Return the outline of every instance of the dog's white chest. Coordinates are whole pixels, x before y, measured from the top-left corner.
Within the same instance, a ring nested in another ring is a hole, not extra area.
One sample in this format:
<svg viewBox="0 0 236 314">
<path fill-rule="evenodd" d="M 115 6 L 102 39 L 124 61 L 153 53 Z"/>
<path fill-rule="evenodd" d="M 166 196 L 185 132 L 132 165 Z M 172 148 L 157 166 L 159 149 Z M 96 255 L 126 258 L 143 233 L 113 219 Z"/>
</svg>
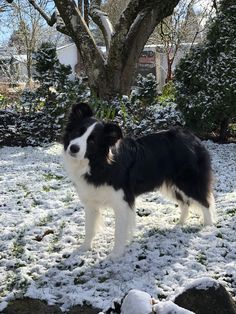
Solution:
<svg viewBox="0 0 236 314">
<path fill-rule="evenodd" d="M 85 174 L 90 172 L 89 162 L 88 159 L 84 159 L 79 162 L 77 161 L 73 161 L 73 159 L 64 155 L 64 165 L 67 172 L 70 178 L 76 186 L 76 189 L 80 199 L 84 203 L 92 203 L 92 204 L 100 207 L 105 206 L 109 207 L 118 206 L 124 199 L 124 194 L 123 190 L 115 190 L 112 186 L 106 185 L 95 186 L 95 185 L 88 183 L 84 177 L 84 173 Z"/>
<path fill-rule="evenodd" d="M 83 177 L 79 177 L 75 183 L 77 192 L 79 196 L 79 197 L 83 203 L 90 203 L 98 207 L 113 207 L 118 205 L 122 202 L 124 201 L 124 194 L 123 190 L 116 190 L 111 186 L 106 185 L 96 186 L 87 182 Z"/>
<path fill-rule="evenodd" d="M 64 167 L 68 175 L 73 182 L 76 183 L 76 182 L 83 174 L 88 173 L 89 173 L 90 169 L 89 165 L 89 161 L 88 159 L 84 159 L 79 161 L 75 160 L 71 157 L 64 153 L 63 156 L 64 163 Z"/>
</svg>

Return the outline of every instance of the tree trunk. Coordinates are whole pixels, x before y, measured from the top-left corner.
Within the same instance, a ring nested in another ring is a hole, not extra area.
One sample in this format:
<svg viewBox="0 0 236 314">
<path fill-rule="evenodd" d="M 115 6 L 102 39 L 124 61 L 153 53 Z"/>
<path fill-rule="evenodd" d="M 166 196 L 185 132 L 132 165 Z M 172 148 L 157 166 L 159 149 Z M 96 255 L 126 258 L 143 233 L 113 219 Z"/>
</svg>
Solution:
<svg viewBox="0 0 236 314">
<path fill-rule="evenodd" d="M 96 86 L 92 89 L 92 93 L 97 96 L 97 97 L 105 100 L 109 100 L 112 99 L 117 96 L 125 95 L 129 95 L 130 93 L 133 81 L 133 74 L 134 70 L 131 66 L 129 75 L 125 75 L 121 71 L 117 71 L 117 69 L 109 69 L 111 70 L 106 69 L 99 74 L 99 78 L 98 78 Z M 91 83 L 89 81 L 89 85 L 91 86 Z"/>
<path fill-rule="evenodd" d="M 221 121 L 220 130 L 219 137 L 219 141 L 223 143 L 227 141 L 228 137 L 228 132 L 229 120 L 230 122 L 229 118 L 225 118 Z"/>
<path fill-rule="evenodd" d="M 132 85 L 134 78 L 135 68 L 139 57 L 148 39 L 154 30 L 156 26 L 163 18 L 171 13 L 170 7 L 166 7 L 166 3 L 160 1 L 160 5 L 156 8 L 146 8 L 140 13 L 131 26 L 128 25 L 129 29 L 123 39 L 120 35 L 115 34 L 125 33 L 125 31 L 121 29 L 129 22 L 125 21 L 126 14 L 124 10 L 124 20 L 120 21 L 120 24 L 116 25 L 115 33 L 111 41 L 107 62 L 97 82 L 97 90 L 96 94 L 103 99 L 108 99 L 113 98 L 118 95 L 129 95 L 131 90 Z M 178 4 L 176 0 L 175 5 Z M 173 10 L 173 6 L 171 10 Z"/>
<path fill-rule="evenodd" d="M 173 75 L 172 71 L 173 59 L 168 56 L 167 57 L 167 75 L 165 81 L 165 83 L 167 83 L 173 79 L 173 78 L 172 74 Z"/>
<path fill-rule="evenodd" d="M 26 62 L 27 72 L 27 85 L 31 86 L 30 85 L 32 80 L 32 55 L 31 51 L 28 51 L 27 49 L 27 58 Z"/>
</svg>

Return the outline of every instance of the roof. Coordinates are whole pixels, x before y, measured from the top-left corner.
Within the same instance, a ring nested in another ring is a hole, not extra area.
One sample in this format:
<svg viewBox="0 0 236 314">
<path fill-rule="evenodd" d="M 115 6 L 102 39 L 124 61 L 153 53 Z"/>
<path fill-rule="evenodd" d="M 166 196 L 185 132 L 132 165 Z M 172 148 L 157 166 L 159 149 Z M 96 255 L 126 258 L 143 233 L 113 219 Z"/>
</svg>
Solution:
<svg viewBox="0 0 236 314">
<path fill-rule="evenodd" d="M 13 54 L 15 55 L 11 54 L 0 54 L 0 60 L 3 61 L 10 61 L 12 60 L 14 62 L 26 62 L 27 60 L 27 55 L 19 55 Z"/>
<path fill-rule="evenodd" d="M 65 45 L 64 45 L 60 47 L 57 47 L 56 50 L 60 50 L 73 46 L 75 46 L 75 43 L 70 43 Z"/>
</svg>

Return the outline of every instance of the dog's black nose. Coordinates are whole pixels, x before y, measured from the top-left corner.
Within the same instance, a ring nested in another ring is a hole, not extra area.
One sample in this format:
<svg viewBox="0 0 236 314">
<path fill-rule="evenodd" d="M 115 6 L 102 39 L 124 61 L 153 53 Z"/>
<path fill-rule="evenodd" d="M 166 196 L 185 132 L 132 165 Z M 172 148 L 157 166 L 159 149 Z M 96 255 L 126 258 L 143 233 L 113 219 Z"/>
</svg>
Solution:
<svg viewBox="0 0 236 314">
<path fill-rule="evenodd" d="M 70 152 L 73 154 L 75 154 L 79 152 L 80 148 L 78 145 L 74 144 L 70 146 Z"/>
</svg>

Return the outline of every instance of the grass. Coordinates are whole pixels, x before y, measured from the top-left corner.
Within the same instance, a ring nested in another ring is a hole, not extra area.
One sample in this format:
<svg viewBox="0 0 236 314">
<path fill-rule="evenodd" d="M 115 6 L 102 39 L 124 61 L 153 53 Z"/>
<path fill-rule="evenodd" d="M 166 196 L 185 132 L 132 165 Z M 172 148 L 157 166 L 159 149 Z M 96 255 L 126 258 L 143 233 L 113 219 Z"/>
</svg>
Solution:
<svg viewBox="0 0 236 314">
<path fill-rule="evenodd" d="M 58 175 L 51 173 L 47 173 L 43 174 L 43 176 L 46 181 L 57 180 L 62 180 L 63 178 L 63 176 Z"/>
<path fill-rule="evenodd" d="M 25 232 L 23 229 L 22 231 L 20 231 L 16 239 L 13 243 L 12 248 L 12 252 L 13 256 L 17 258 L 21 258 L 21 257 L 23 254 L 25 250 L 24 248 L 25 244 L 25 241 L 23 240 Z"/>
<path fill-rule="evenodd" d="M 40 218 L 39 222 L 35 225 L 37 226 L 45 226 L 50 222 L 52 221 L 53 217 L 53 216 L 49 214 L 47 215 L 46 215 Z"/>
<path fill-rule="evenodd" d="M 199 252 L 196 256 L 196 261 L 205 266 L 207 265 L 207 260 L 206 256 L 204 252 Z"/>
<path fill-rule="evenodd" d="M 236 214 L 236 208 L 232 209 L 227 210 L 226 214 L 227 212 L 227 216 L 228 215 L 232 217 L 234 217 Z"/>
<path fill-rule="evenodd" d="M 59 244 L 59 240 L 61 239 L 63 232 L 64 227 L 65 229 L 66 223 L 65 221 L 62 221 L 56 233 L 53 234 L 52 240 L 48 249 L 48 252 L 59 252 L 61 249 L 61 245 Z"/>
</svg>

